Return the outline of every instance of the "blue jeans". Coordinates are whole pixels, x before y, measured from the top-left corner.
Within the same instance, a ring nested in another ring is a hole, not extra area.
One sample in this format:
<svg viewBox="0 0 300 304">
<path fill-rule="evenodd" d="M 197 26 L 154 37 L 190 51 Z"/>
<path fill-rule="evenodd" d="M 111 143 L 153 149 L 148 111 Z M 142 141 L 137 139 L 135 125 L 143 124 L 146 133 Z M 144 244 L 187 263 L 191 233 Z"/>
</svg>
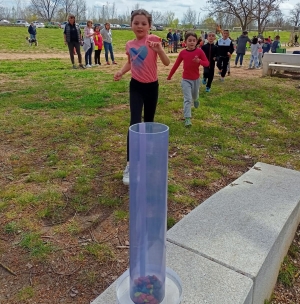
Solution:
<svg viewBox="0 0 300 304">
<path fill-rule="evenodd" d="M 253 62 L 254 63 L 254 67 L 257 68 L 259 67 L 259 63 L 258 58 L 257 56 L 251 55 L 250 64 L 249 62 L 249 67 L 252 67 Z"/>
<path fill-rule="evenodd" d="M 34 39 L 35 40 L 36 39 L 36 35 L 34 34 L 30 34 L 30 39 Z"/>
<path fill-rule="evenodd" d="M 85 61 L 86 65 L 92 65 L 92 54 L 94 46 L 93 42 L 92 44 L 91 42 L 91 47 L 86 51 L 85 56 Z"/>
<path fill-rule="evenodd" d="M 113 52 L 112 43 L 109 43 L 104 41 L 105 58 L 106 62 L 108 62 L 108 53 L 109 51 L 112 62 L 114 62 L 114 56 Z"/>
<path fill-rule="evenodd" d="M 240 60 L 240 65 L 242 65 L 243 61 L 244 54 L 238 53 L 237 54 L 235 61 L 235 65 L 237 65 L 239 58 Z"/>
</svg>

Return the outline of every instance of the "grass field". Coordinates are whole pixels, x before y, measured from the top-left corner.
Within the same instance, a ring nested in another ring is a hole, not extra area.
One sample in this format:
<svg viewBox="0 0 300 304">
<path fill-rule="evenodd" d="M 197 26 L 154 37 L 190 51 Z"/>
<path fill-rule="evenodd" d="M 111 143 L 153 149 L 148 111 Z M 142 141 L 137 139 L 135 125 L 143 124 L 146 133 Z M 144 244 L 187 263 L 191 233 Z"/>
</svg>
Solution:
<svg viewBox="0 0 300 304">
<path fill-rule="evenodd" d="M 129 75 L 119 82 L 113 82 L 113 75 L 124 62 L 125 58 L 119 58 L 117 66 L 106 66 L 85 70 L 71 70 L 69 58 L 30 60 L 1 60 L 0 66 L 0 253 L 3 261 L 12 269 L 18 269 L 18 277 L 12 279 L 6 272 L 0 279 L 0 303 L 5 301 L 4 295 L 10 294 L 12 303 L 54 303 L 45 298 L 52 294 L 65 299 L 64 303 L 86 303 L 95 297 L 95 289 L 100 293 L 128 266 L 128 250 L 116 248 L 128 242 L 128 188 L 122 184 L 122 171 L 126 162 L 126 136 L 129 123 L 128 89 Z M 260 71 L 251 72 L 241 69 L 232 69 L 232 75 L 222 84 L 215 78 L 211 93 L 205 93 L 201 86 L 199 109 L 193 109 L 193 128 L 185 129 L 182 118 L 182 95 L 180 86 L 181 72 L 175 74 L 172 81 L 167 82 L 166 78 L 171 67 L 164 67 L 159 63 L 160 96 L 155 120 L 170 126 L 168 205 L 168 222 L 170 227 L 209 196 L 235 179 L 258 161 L 294 169 L 300 170 L 299 90 L 296 86 L 300 80 L 289 78 L 270 77 L 260 78 Z M 59 29 L 38 29 L 39 48 L 29 48 L 25 42 L 26 29 L 10 28 L 0 43 L 0 53 L 47 52 L 52 53 L 67 52 Z M 114 31 L 115 53 L 123 53 L 126 40 L 132 38 L 132 32 Z M 76 299 L 70 299 L 68 291 L 73 285 L 80 291 Z M 57 273 L 74 273 L 55 285 Z M 28 263 L 35 267 L 29 278 Z M 10 279 L 14 284 L 5 284 Z M 170 57 L 173 64 L 176 57 Z"/>
<path fill-rule="evenodd" d="M 63 38 L 63 29 L 39 28 L 37 30 L 37 37 L 39 44 L 39 48 L 28 48 L 28 44 L 24 37 L 28 36 L 27 28 L 7 27 L 1 27 L 1 29 L 4 33 L 7 32 L 2 38 L 0 42 L 0 52 L 35 52 L 52 53 L 65 52 L 68 48 L 64 45 Z M 113 45 L 115 53 L 124 53 L 125 44 L 129 40 L 134 38 L 134 35 L 132 31 L 124 30 L 113 30 Z M 289 41 L 290 33 L 288 32 L 280 32 L 281 42 L 284 43 Z M 152 33 L 166 39 L 167 31 L 156 31 Z M 273 40 L 277 32 L 276 31 L 263 33 L 267 36 L 271 36 Z M 241 34 L 238 32 L 231 32 L 231 37 L 235 39 Z M 249 38 L 258 33 L 253 32 L 249 32 Z M 196 29 L 196 32 L 199 36 L 200 31 Z"/>
</svg>

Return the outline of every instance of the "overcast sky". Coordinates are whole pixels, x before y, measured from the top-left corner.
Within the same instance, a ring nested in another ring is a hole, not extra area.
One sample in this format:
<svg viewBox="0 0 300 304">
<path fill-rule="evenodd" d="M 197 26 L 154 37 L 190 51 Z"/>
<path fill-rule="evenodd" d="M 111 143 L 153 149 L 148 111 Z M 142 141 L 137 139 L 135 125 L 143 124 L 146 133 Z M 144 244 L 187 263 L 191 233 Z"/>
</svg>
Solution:
<svg viewBox="0 0 300 304">
<path fill-rule="evenodd" d="M 117 12 L 119 14 L 126 11 L 131 11 L 138 2 L 140 8 L 143 8 L 149 11 L 153 10 L 155 11 L 159 11 L 163 13 L 167 11 L 171 11 L 175 13 L 175 17 L 177 17 L 181 22 L 183 15 L 189 7 L 196 10 L 197 14 L 197 19 L 200 12 L 200 19 L 206 15 L 206 13 L 204 10 L 207 4 L 205 0 L 138 0 L 140 1 L 132 0 L 110 0 L 108 3 L 116 2 Z M 296 3 L 300 3 L 300 0 L 286 0 L 281 6 L 282 11 L 284 14 L 288 14 L 288 11 L 293 8 Z M 101 7 L 107 4 L 108 1 L 90 0 L 86 0 L 88 7 L 97 6 Z M 5 6 L 11 6 L 15 4 L 15 0 L 0 0 Z M 23 0 L 22 3 L 30 3 L 30 0 Z"/>
</svg>

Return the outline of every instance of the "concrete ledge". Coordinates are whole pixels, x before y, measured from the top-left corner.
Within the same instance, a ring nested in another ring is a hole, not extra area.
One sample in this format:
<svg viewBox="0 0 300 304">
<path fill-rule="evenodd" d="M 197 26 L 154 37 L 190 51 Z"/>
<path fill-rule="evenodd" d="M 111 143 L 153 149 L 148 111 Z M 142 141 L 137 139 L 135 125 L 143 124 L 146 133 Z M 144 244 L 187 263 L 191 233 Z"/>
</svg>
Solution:
<svg viewBox="0 0 300 304">
<path fill-rule="evenodd" d="M 230 185 L 224 188 L 204 202 L 168 231 L 167 240 L 201 255 L 252 279 L 254 283 L 253 304 L 263 303 L 265 299 L 269 298 L 275 285 L 281 262 L 288 250 L 300 220 L 300 172 L 269 165 L 262 163 L 257 163 L 254 167 Z"/>
<path fill-rule="evenodd" d="M 194 304 L 205 303 L 214 304 L 218 303 L 227 304 L 239 303 L 244 304 L 252 304 L 253 283 L 252 280 L 227 268 L 209 260 L 176 245 L 167 242 L 167 265 L 175 271 L 181 278 L 183 290 L 183 297 L 182 304 Z M 102 294 L 91 303 L 94 304 L 117 304 L 116 293 L 116 281 Z"/>
<path fill-rule="evenodd" d="M 167 232 L 167 266 L 177 272 L 183 283 L 183 304 L 200 304 L 204 303 L 217 304 L 263 304 L 265 299 L 269 298 L 273 290 L 281 263 L 291 243 L 300 220 L 300 172 L 261 163 L 257 163 L 254 167 L 230 185 L 224 188 L 201 204 Z M 115 282 L 102 294 L 91 304 L 116 304 Z"/>
</svg>

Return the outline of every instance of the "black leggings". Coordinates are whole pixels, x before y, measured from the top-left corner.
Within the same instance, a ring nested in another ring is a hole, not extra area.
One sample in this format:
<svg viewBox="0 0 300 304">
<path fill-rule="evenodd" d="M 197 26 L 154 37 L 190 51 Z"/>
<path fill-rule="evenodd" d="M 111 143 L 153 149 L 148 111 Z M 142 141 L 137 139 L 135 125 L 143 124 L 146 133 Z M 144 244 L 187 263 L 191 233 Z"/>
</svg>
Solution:
<svg viewBox="0 0 300 304">
<path fill-rule="evenodd" d="M 213 80 L 214 76 L 215 64 L 214 62 L 213 66 L 211 65 L 208 67 L 204 67 L 204 69 L 203 78 L 207 79 L 207 82 L 206 87 L 211 88 L 211 84 Z"/>
<path fill-rule="evenodd" d="M 68 42 L 68 45 L 70 56 L 71 61 L 74 66 L 75 61 L 74 60 L 74 47 L 76 50 L 76 52 L 78 56 L 78 61 L 80 65 L 82 62 L 82 58 L 80 50 L 80 43 L 78 42 L 70 41 L 72 42 Z"/>
<path fill-rule="evenodd" d="M 217 62 L 217 66 L 220 71 L 221 69 L 221 77 L 225 77 L 225 76 L 227 72 L 227 68 L 229 60 L 229 57 L 219 57 L 218 61 Z"/>
<path fill-rule="evenodd" d="M 130 126 L 134 124 L 141 123 L 142 121 L 142 111 L 144 106 L 144 122 L 153 122 L 155 114 L 158 98 L 158 90 L 159 86 L 158 81 L 153 82 L 149 83 L 142 83 L 132 78 L 130 82 L 130 91 L 129 89 L 130 95 Z M 127 139 L 127 161 L 129 161 L 129 132 L 128 130 Z"/>
<path fill-rule="evenodd" d="M 101 49 L 99 50 L 100 49 L 96 50 L 95 51 L 94 57 L 95 63 L 96 64 L 101 64 L 100 59 Z"/>
</svg>

